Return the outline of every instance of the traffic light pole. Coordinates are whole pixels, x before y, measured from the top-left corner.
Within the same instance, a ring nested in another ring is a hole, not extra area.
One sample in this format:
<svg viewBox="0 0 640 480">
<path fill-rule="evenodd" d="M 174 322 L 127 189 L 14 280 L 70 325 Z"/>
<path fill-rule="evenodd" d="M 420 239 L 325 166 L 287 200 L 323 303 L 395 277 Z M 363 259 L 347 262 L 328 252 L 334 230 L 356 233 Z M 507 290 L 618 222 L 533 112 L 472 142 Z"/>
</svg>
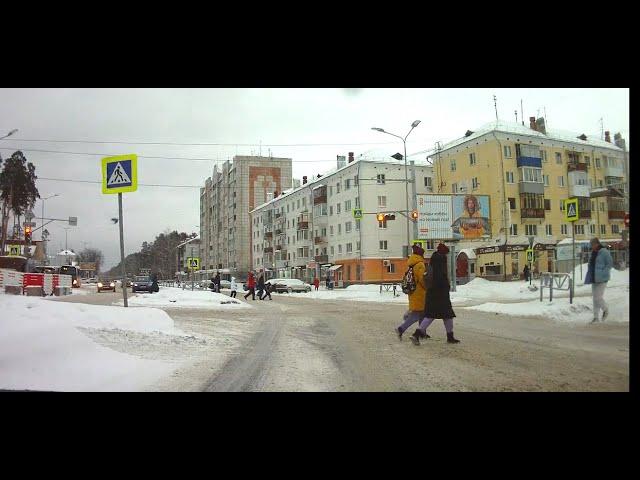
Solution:
<svg viewBox="0 0 640 480">
<path fill-rule="evenodd" d="M 122 287 L 123 291 L 124 307 L 128 307 L 127 291 L 126 272 L 124 249 L 123 221 L 122 206 L 122 193 L 118 193 L 119 220 L 120 249 L 121 255 L 122 277 Z"/>
</svg>

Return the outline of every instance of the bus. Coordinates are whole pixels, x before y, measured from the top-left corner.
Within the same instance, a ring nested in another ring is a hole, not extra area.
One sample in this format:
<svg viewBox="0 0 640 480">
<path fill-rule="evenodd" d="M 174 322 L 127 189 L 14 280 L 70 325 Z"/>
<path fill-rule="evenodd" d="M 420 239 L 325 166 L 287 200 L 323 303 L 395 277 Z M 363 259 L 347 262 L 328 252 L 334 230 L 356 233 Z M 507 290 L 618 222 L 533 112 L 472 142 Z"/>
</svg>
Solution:
<svg viewBox="0 0 640 480">
<path fill-rule="evenodd" d="M 81 287 L 80 272 L 79 267 L 68 265 L 62 265 L 59 270 L 59 274 L 70 275 L 72 278 L 72 287 L 77 288 Z"/>
</svg>

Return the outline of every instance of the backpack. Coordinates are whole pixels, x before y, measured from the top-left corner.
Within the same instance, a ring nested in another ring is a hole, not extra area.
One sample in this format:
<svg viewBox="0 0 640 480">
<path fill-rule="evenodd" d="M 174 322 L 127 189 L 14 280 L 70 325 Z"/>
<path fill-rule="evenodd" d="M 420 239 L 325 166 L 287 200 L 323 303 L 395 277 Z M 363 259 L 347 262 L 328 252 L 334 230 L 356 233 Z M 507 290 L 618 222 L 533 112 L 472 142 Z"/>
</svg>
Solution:
<svg viewBox="0 0 640 480">
<path fill-rule="evenodd" d="M 413 293 L 416 288 L 416 283 L 413 271 L 413 267 L 409 267 L 405 273 L 402 279 L 402 283 L 401 284 L 403 293 L 408 294 Z"/>
</svg>

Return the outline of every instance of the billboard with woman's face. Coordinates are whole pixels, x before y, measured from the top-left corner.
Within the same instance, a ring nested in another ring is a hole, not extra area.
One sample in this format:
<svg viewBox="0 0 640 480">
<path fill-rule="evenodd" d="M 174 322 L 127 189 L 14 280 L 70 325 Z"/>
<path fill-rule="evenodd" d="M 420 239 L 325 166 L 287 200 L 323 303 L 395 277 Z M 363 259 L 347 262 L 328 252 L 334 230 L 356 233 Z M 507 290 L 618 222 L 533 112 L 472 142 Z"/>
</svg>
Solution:
<svg viewBox="0 0 640 480">
<path fill-rule="evenodd" d="M 419 194 L 418 199 L 418 224 L 419 238 L 424 239 L 452 240 L 475 239 L 480 239 L 491 234 L 490 227 L 490 196 L 486 195 L 429 194 Z"/>
<path fill-rule="evenodd" d="M 489 195 L 452 195 L 452 210 L 453 216 L 452 231 L 455 239 L 479 239 L 486 235 L 490 235 L 490 216 Z"/>
</svg>

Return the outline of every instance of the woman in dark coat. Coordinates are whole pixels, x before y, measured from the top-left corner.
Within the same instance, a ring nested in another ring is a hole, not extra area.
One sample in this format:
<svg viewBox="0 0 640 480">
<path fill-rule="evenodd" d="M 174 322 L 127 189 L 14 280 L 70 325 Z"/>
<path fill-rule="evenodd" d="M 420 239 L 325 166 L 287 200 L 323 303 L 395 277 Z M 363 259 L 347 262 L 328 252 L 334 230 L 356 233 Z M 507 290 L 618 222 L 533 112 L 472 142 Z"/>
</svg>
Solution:
<svg viewBox="0 0 640 480">
<path fill-rule="evenodd" d="M 459 343 L 459 340 L 454 338 L 453 329 L 453 319 L 455 315 L 451 305 L 449 293 L 450 287 L 447 271 L 447 255 L 450 251 L 445 245 L 441 243 L 431 257 L 425 278 L 426 282 L 425 316 L 416 332 L 411 336 L 411 340 L 415 345 L 419 345 L 419 339 L 421 336 L 425 338 L 431 338 L 425 333 L 428 326 L 437 318 L 442 318 L 446 329 L 448 343 Z M 429 269 L 432 269 L 432 281 L 429 277 Z"/>
</svg>

